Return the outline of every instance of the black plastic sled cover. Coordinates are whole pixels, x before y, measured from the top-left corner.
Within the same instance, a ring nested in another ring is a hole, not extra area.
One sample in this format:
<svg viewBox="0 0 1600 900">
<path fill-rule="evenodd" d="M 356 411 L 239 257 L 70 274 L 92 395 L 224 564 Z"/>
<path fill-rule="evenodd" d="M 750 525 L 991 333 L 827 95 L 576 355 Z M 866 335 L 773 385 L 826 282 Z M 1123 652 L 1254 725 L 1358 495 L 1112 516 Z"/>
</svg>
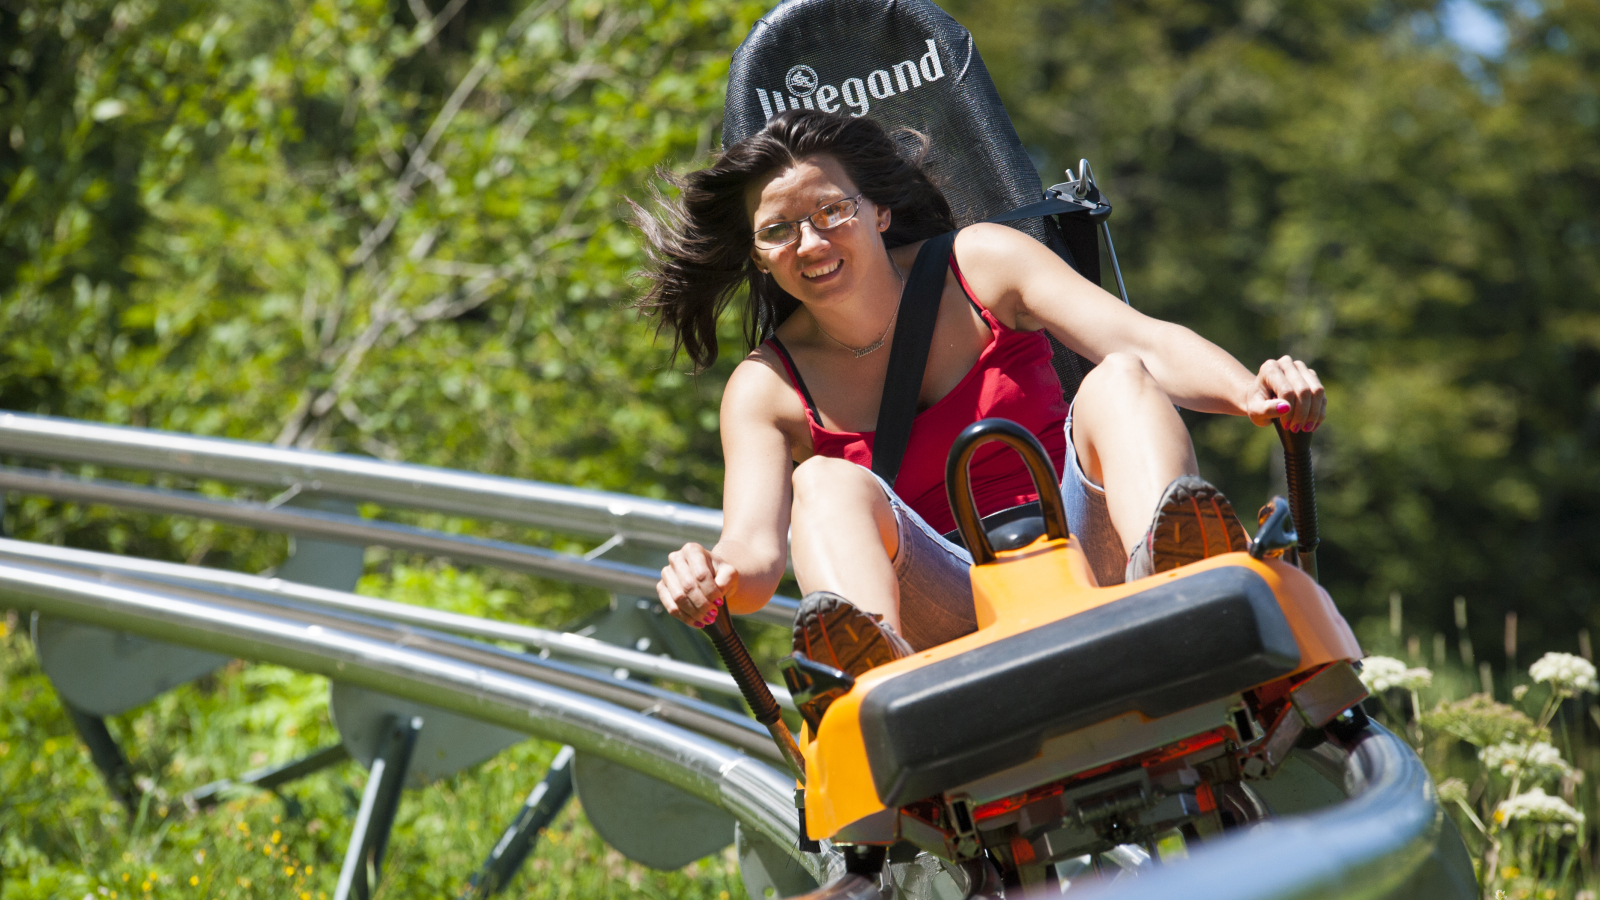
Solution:
<svg viewBox="0 0 1600 900">
<path fill-rule="evenodd" d="M 907 126 L 933 139 L 927 168 L 950 200 L 958 225 L 967 225 L 1038 200 L 1043 188 L 1034 165 L 1023 148 L 968 31 L 928 0 L 792 0 L 780 4 L 759 21 L 733 57 L 723 125 L 723 147 L 759 131 L 776 113 L 799 107 L 873 117 L 891 130 Z M 1038 220 L 1022 224 L 1039 239 L 1046 237 Z"/>
<path fill-rule="evenodd" d="M 860 722 L 874 783 L 883 802 L 892 807 L 923 799 L 1029 760 L 1039 753 L 1043 741 L 1134 710 L 1152 719 L 1235 693 L 1293 672 L 1302 657 L 1292 631 L 1268 583 L 1248 568 L 1227 566 L 1178 579 L 894 677 L 874 687 L 861 703 Z"/>
</svg>

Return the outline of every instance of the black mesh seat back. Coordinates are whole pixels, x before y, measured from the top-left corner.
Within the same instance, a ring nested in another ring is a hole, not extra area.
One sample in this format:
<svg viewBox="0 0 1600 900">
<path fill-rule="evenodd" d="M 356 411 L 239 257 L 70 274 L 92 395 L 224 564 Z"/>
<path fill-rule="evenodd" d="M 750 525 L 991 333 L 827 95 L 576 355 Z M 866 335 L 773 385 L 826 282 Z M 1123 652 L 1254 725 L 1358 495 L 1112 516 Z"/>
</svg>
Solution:
<svg viewBox="0 0 1600 900">
<path fill-rule="evenodd" d="M 942 189 L 962 227 L 1039 200 L 1043 194 L 1040 178 L 1014 129 L 969 32 L 929 0 L 787 0 L 760 20 L 733 56 L 725 108 L 723 140 L 724 148 L 760 130 L 772 115 L 796 106 L 873 117 L 892 131 L 905 126 L 932 140 L 925 167 Z M 1039 218 L 1012 224 L 1045 243 L 1079 270 L 1054 224 Z M 1056 367 L 1066 393 L 1073 394 L 1087 364 L 1058 345 Z"/>
</svg>

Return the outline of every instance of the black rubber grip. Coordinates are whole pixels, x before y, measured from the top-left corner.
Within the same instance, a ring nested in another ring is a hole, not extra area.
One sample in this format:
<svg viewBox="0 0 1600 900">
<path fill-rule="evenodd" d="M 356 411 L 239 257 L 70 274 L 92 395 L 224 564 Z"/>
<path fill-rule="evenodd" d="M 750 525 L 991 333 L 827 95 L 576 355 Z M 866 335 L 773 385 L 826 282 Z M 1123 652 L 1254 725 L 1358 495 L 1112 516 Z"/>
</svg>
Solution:
<svg viewBox="0 0 1600 900">
<path fill-rule="evenodd" d="M 1314 476 L 1311 454 L 1312 432 L 1289 432 L 1278 420 L 1273 421 L 1284 448 L 1286 477 L 1289 500 L 1299 539 L 1298 546 L 1301 552 L 1314 553 L 1320 541 L 1318 530 Z"/>
<path fill-rule="evenodd" d="M 719 607 L 717 617 L 704 629 L 730 673 L 738 685 L 754 717 L 764 725 L 771 725 L 781 719 L 781 710 L 741 639 L 735 630 L 726 604 Z"/>
</svg>

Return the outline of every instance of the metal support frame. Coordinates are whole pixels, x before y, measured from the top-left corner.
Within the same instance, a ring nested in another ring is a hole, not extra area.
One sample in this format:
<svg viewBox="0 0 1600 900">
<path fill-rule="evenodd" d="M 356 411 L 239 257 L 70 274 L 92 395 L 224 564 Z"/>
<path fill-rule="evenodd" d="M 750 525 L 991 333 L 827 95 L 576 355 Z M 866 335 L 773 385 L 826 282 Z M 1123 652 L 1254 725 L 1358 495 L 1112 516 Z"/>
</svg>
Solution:
<svg viewBox="0 0 1600 900">
<path fill-rule="evenodd" d="M 572 762 L 575 752 L 571 746 L 562 746 L 545 776 L 533 790 L 511 824 L 503 833 L 478 871 L 470 880 L 470 889 L 466 896 L 474 899 L 494 896 L 504 890 L 532 850 L 539 834 L 555 819 L 573 794 Z"/>
<path fill-rule="evenodd" d="M 103 717 L 86 712 L 63 700 L 62 704 L 66 709 L 77 732 L 90 752 L 93 763 L 100 772 L 109 792 L 130 814 L 134 814 L 139 807 L 140 792 L 134 780 L 132 768 L 108 728 Z"/>
<path fill-rule="evenodd" d="M 418 734 L 424 724 L 420 716 L 405 720 L 395 717 L 388 724 L 377 756 L 372 764 L 334 895 L 334 900 L 368 900 L 377 881 L 388 839 L 399 804 L 405 777 Z"/>
<path fill-rule="evenodd" d="M 262 790 L 275 791 L 277 787 L 347 760 L 350 754 L 343 744 L 335 744 L 315 751 L 298 759 L 289 762 L 251 770 L 233 779 L 220 779 L 190 791 L 183 798 L 185 805 L 194 810 L 209 809 L 221 801 L 223 792 L 235 787 L 254 787 Z"/>
</svg>

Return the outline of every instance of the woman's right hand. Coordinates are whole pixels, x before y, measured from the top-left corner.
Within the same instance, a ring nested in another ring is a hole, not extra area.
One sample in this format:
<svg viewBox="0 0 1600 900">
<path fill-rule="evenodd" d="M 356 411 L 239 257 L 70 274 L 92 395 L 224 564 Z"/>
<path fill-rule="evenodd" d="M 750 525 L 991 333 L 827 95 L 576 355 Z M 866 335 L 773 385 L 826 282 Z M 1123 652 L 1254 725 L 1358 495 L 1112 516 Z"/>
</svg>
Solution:
<svg viewBox="0 0 1600 900">
<path fill-rule="evenodd" d="M 658 596 L 669 614 L 694 627 L 703 628 L 714 620 L 720 607 L 737 585 L 738 572 L 732 564 L 698 543 L 690 542 L 669 554 L 669 564 L 663 568 L 657 586 Z"/>
</svg>

